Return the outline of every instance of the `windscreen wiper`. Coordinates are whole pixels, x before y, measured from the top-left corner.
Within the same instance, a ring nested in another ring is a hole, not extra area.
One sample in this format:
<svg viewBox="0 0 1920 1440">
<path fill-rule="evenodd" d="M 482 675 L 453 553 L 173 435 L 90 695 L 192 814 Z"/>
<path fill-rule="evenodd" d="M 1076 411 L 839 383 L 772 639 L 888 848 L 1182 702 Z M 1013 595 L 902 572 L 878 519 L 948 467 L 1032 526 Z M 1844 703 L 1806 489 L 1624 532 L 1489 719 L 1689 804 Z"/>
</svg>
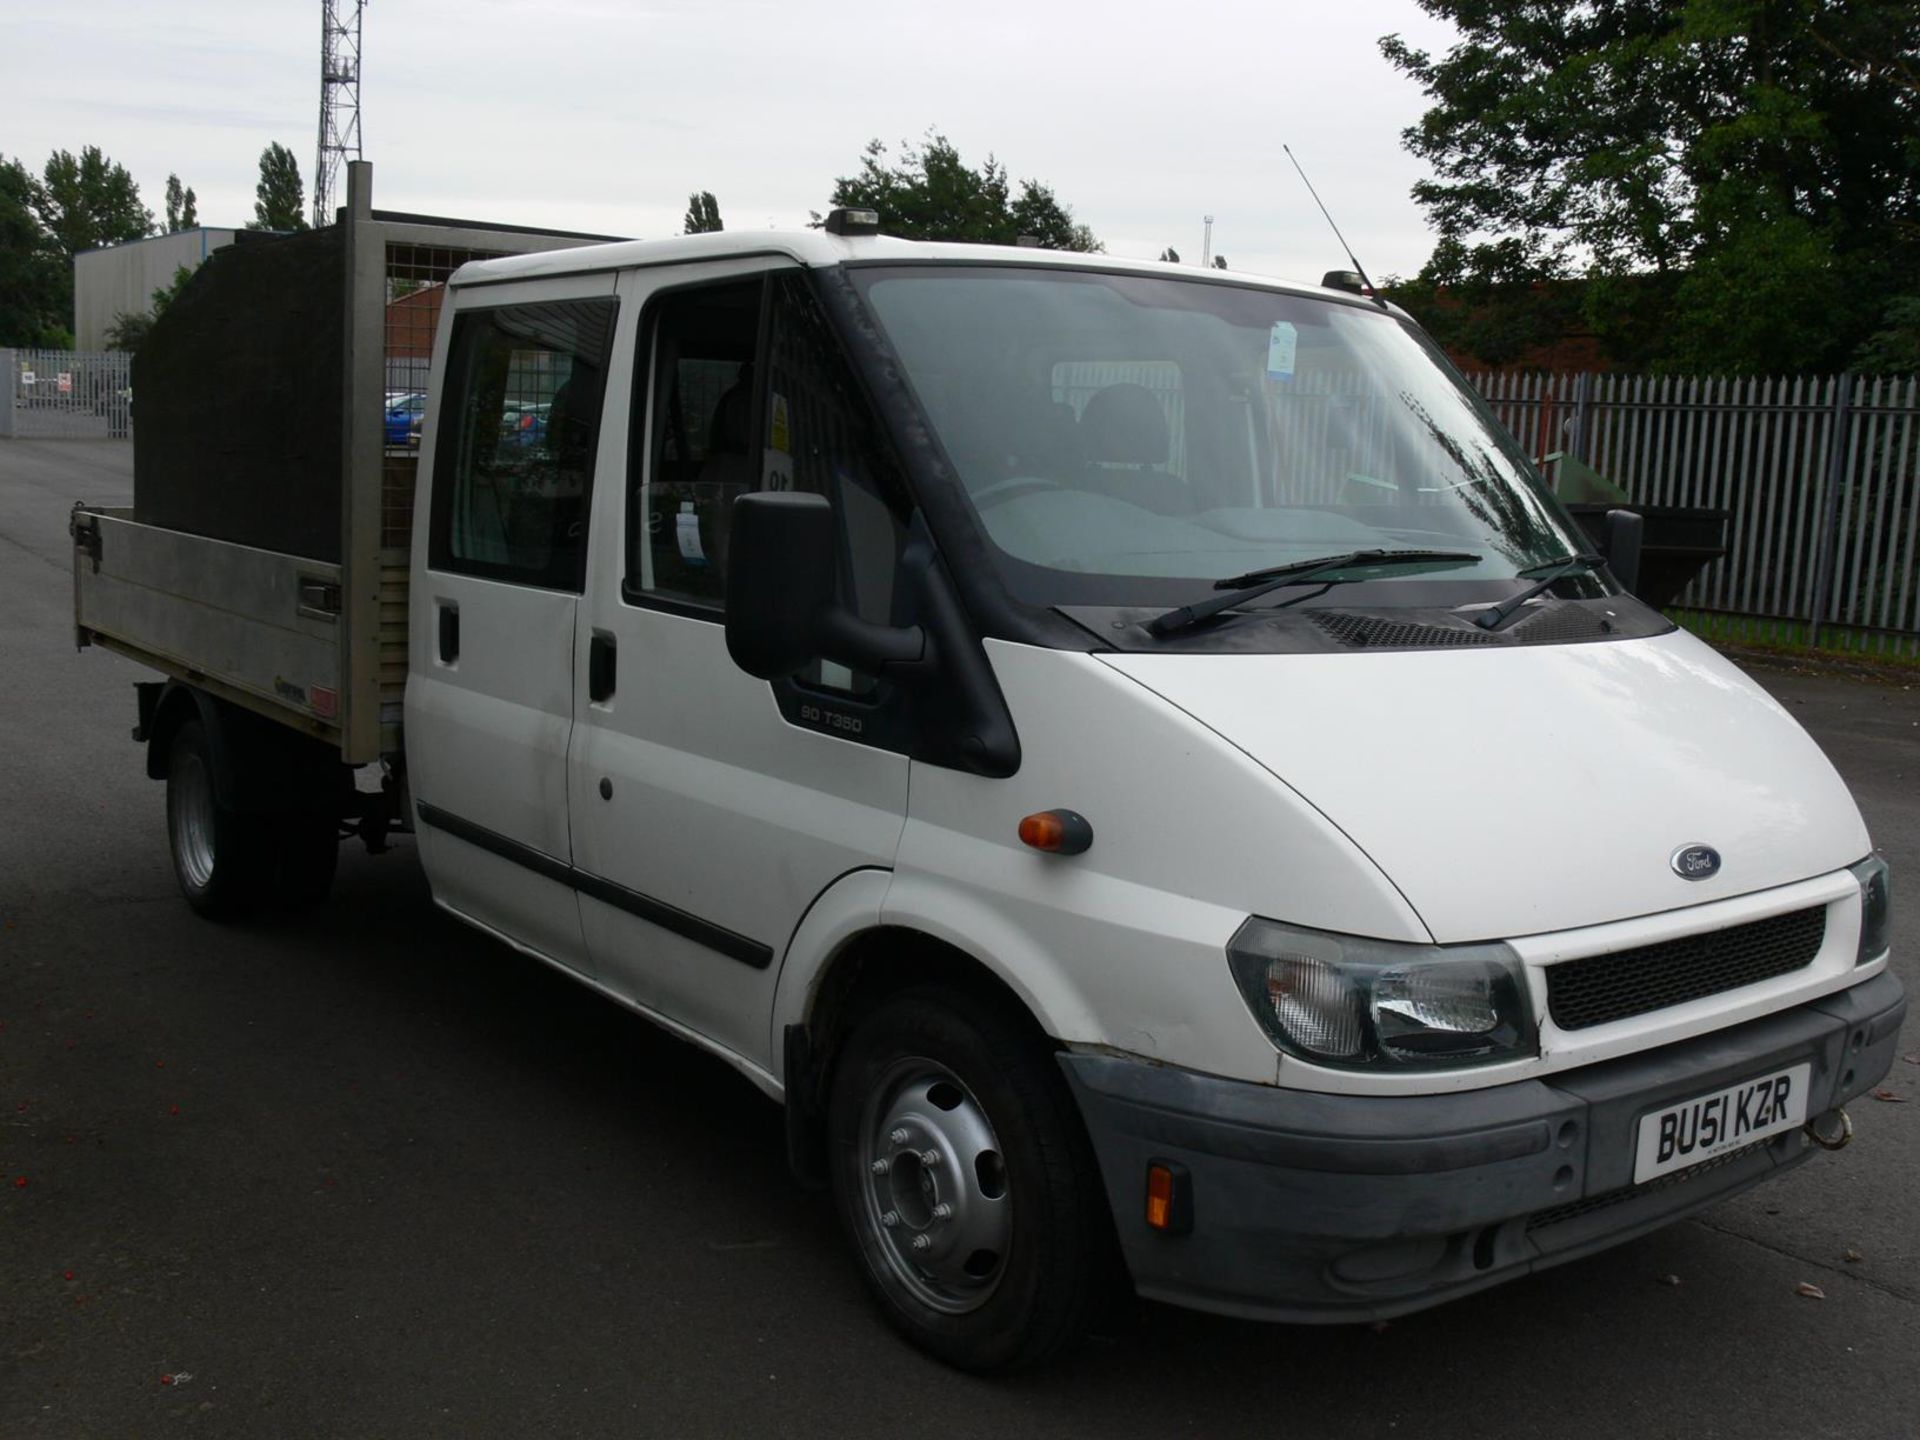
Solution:
<svg viewBox="0 0 1920 1440">
<path fill-rule="evenodd" d="M 1375 549 L 1350 552 L 1270 567 L 1216 581 L 1213 589 L 1231 592 L 1162 613 L 1147 622 L 1145 627 L 1152 635 L 1164 637 L 1278 589 L 1309 582 L 1337 571 L 1357 567 L 1382 567 L 1445 562 L 1476 565 L 1481 557 L 1467 552 L 1411 549 L 1387 550 Z"/>
<path fill-rule="evenodd" d="M 1476 615 L 1474 623 L 1484 630 L 1492 631 L 1501 628 L 1511 616 L 1530 600 L 1564 577 L 1573 573 L 1598 569 L 1605 564 L 1605 557 L 1595 554 L 1581 553 L 1526 568 L 1516 572 L 1520 578 L 1539 577 L 1536 584 L 1514 596 Z"/>
</svg>

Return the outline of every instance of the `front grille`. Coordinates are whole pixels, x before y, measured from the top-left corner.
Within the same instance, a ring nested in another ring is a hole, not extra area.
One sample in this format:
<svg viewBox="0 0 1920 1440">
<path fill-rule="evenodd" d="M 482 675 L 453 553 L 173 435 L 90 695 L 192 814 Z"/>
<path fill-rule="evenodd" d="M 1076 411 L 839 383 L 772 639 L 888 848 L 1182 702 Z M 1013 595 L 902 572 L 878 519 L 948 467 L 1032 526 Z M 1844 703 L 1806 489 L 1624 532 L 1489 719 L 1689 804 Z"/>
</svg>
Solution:
<svg viewBox="0 0 1920 1440">
<path fill-rule="evenodd" d="M 1826 907 L 1818 906 L 1720 930 L 1547 966 L 1549 1010 L 1554 1022 L 1564 1030 L 1584 1029 L 1662 1009 L 1790 973 L 1811 963 L 1824 941 Z"/>
<path fill-rule="evenodd" d="M 1335 641 L 1351 648 L 1388 647 L 1456 647 L 1499 643 L 1495 636 L 1475 627 L 1446 627 L 1320 610 L 1312 615 L 1314 622 Z"/>
<path fill-rule="evenodd" d="M 1775 1142 L 1770 1139 L 1763 1139 L 1690 1167 L 1643 1183 L 1584 1198 L 1534 1213 L 1528 1217 L 1525 1228 L 1529 1233 L 1687 1183 L 1742 1160 L 1761 1147 Z"/>
</svg>

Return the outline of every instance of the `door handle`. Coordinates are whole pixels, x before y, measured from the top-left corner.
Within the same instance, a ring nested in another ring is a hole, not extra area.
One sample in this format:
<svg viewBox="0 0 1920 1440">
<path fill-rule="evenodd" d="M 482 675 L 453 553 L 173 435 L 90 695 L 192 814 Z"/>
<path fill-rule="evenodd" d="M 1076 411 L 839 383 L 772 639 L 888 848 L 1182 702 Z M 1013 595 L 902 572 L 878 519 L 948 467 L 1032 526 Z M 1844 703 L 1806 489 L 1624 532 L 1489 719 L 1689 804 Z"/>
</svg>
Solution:
<svg viewBox="0 0 1920 1440">
<path fill-rule="evenodd" d="M 460 633 L 458 605 L 441 600 L 438 604 L 438 655 L 443 664 L 452 664 L 458 660 L 460 646 Z"/>
<path fill-rule="evenodd" d="M 596 630 L 590 638 L 588 685 L 590 702 L 602 703 L 611 698 L 615 692 L 617 676 L 615 638 L 610 634 Z"/>
</svg>

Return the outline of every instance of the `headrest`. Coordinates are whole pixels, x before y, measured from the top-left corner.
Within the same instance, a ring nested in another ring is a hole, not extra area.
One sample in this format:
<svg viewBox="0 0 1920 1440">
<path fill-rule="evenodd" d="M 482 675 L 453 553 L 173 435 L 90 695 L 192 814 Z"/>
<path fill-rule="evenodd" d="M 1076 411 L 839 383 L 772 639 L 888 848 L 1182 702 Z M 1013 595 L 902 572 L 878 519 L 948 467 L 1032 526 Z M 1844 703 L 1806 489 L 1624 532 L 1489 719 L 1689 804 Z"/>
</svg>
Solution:
<svg viewBox="0 0 1920 1440">
<path fill-rule="evenodd" d="M 1124 383 L 1106 387 L 1090 398 L 1079 420 L 1085 458 L 1091 462 L 1157 466 L 1169 459 L 1170 430 L 1160 402 L 1151 391 L 1138 384 Z"/>
</svg>

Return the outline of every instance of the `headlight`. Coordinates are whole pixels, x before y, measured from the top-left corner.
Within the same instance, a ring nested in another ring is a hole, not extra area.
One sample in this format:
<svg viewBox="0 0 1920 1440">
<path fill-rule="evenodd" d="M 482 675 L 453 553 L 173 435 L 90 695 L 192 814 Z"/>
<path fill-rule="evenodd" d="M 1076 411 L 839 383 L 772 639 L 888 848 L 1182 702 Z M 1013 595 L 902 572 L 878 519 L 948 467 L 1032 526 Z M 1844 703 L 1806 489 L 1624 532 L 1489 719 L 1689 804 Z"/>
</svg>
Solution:
<svg viewBox="0 0 1920 1440">
<path fill-rule="evenodd" d="M 1348 1068 L 1437 1068 L 1487 1064 L 1537 1053 L 1537 1038 L 1519 958 L 1502 943 L 1444 947 L 1399 944 L 1292 927 L 1256 917 L 1246 920 L 1228 944 L 1228 959 L 1246 1002 L 1279 1049 L 1304 1060 Z"/>
<path fill-rule="evenodd" d="M 1891 931 L 1890 866 L 1884 858 L 1876 854 L 1850 867 L 1860 886 L 1862 905 L 1861 924 L 1856 964 L 1865 964 L 1879 959 L 1889 951 Z"/>
</svg>

